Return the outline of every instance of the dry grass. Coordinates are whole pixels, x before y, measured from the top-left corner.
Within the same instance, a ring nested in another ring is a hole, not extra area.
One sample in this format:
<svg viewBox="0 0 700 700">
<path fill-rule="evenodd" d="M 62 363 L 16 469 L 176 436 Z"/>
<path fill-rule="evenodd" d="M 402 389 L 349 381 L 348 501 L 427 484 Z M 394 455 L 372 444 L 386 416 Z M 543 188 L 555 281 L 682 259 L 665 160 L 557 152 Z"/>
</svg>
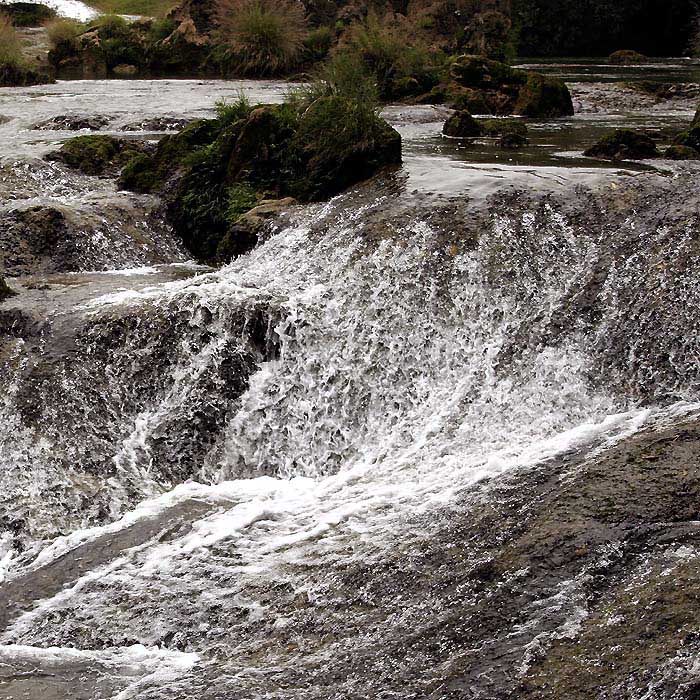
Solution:
<svg viewBox="0 0 700 700">
<path fill-rule="evenodd" d="M 269 75 L 290 69 L 299 62 L 307 32 L 307 23 L 304 8 L 299 0 L 217 0 L 217 18 L 222 42 L 230 49 L 234 60 L 243 71 L 259 75 Z"/>
<path fill-rule="evenodd" d="M 15 29 L 11 21 L 7 15 L 0 13 L 0 65 L 19 65 L 22 61 L 22 53 L 21 44 Z"/>
</svg>

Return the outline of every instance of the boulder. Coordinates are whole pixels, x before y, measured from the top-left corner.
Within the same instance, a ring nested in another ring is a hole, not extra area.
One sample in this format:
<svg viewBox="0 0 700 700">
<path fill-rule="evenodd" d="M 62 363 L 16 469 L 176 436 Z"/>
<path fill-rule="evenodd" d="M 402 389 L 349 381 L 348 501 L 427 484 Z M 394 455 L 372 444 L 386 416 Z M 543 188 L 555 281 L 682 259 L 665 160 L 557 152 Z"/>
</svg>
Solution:
<svg viewBox="0 0 700 700">
<path fill-rule="evenodd" d="M 2 12 L 9 17 L 15 27 L 41 27 L 47 22 L 55 18 L 56 14 L 55 10 L 43 4 L 27 2 L 12 2 L 3 4 Z"/>
<path fill-rule="evenodd" d="M 660 157 L 655 142 L 646 134 L 628 129 L 620 129 L 606 136 L 584 152 L 585 156 L 590 157 L 614 160 L 639 160 Z"/>
<path fill-rule="evenodd" d="M 620 65 L 628 65 L 641 64 L 647 62 L 647 57 L 639 52 L 632 50 L 618 50 L 610 55 L 608 60 L 611 64 Z"/>
<path fill-rule="evenodd" d="M 443 126 L 443 133 L 448 136 L 457 137 L 477 137 L 483 134 L 483 126 L 466 110 L 462 110 L 456 112 L 449 117 Z"/>
<path fill-rule="evenodd" d="M 674 138 L 673 145 L 678 146 L 682 146 L 698 150 L 700 150 L 700 125 L 694 120 L 690 128 L 680 133 Z"/>
<path fill-rule="evenodd" d="M 499 142 L 500 147 L 504 149 L 518 149 L 523 147 L 529 143 L 527 137 L 522 134 L 514 132 L 504 133 Z"/>
<path fill-rule="evenodd" d="M 553 118 L 573 115 L 574 111 L 570 93 L 565 83 L 558 78 L 512 68 L 508 65 L 479 56 L 464 55 L 457 58 L 450 67 L 450 79 L 457 88 L 451 91 L 457 93 L 460 106 L 471 105 L 471 111 L 500 115 L 517 114 L 534 118 Z"/>
<path fill-rule="evenodd" d="M 120 77 L 133 77 L 138 74 L 139 70 L 136 66 L 131 64 L 122 63 L 117 65 L 112 68 L 112 72 L 115 76 Z"/>
<path fill-rule="evenodd" d="M 512 134 L 519 135 L 526 138 L 528 133 L 527 125 L 524 121 L 513 119 L 490 119 L 488 120 L 480 120 L 480 124 L 484 135 L 494 137 L 503 136 Z"/>
<path fill-rule="evenodd" d="M 120 168 L 138 153 L 144 153 L 149 150 L 148 144 L 116 138 L 106 135 L 86 135 L 73 138 L 65 142 L 60 150 L 47 155 L 45 159 L 61 162 L 69 167 L 80 171 L 88 175 L 105 175 L 116 174 Z"/>
</svg>

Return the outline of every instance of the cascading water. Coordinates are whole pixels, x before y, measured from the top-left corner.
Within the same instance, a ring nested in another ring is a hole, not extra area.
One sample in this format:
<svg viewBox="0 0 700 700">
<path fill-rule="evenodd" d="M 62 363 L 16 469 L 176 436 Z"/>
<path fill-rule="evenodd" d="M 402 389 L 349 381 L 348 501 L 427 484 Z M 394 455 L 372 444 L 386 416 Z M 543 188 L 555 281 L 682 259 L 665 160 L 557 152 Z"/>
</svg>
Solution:
<svg viewBox="0 0 700 700">
<path fill-rule="evenodd" d="M 655 448 L 643 436 L 698 419 L 700 288 L 697 283 L 697 228 L 678 184 L 639 179 L 624 187 L 603 179 L 598 192 L 547 197 L 511 191 L 481 202 L 409 194 L 400 174 L 376 180 L 326 204 L 297 210 L 254 251 L 221 270 L 153 284 L 143 269 L 137 285 L 113 283 L 106 294 L 80 290 L 45 324 L 19 313 L 2 322 L 12 329 L 2 349 L 0 520 L 6 533 L 0 541 L 0 663 L 18 670 L 8 683 L 10 699 L 46 690 L 41 671 L 68 680 L 75 698 L 435 698 L 545 697 L 537 672 L 544 656 L 587 628 L 603 574 L 619 575 L 629 590 L 652 577 L 657 565 L 679 577 L 697 561 L 696 550 L 631 548 L 619 534 L 570 535 L 586 518 L 570 503 L 608 477 L 595 469 L 599 455 L 614 455 L 622 442 L 640 440 L 642 463 Z M 640 691 L 692 675 L 692 641 L 623 697 L 672 697 Z M 630 190 L 642 191 L 635 202 L 660 194 L 679 204 L 673 220 L 635 213 Z M 613 494 L 601 490 L 588 500 L 612 510 Z M 557 547 L 569 540 L 573 554 L 566 558 Z M 631 458 L 624 480 L 636 485 Z M 600 625 L 616 634 L 612 615 Z"/>
</svg>

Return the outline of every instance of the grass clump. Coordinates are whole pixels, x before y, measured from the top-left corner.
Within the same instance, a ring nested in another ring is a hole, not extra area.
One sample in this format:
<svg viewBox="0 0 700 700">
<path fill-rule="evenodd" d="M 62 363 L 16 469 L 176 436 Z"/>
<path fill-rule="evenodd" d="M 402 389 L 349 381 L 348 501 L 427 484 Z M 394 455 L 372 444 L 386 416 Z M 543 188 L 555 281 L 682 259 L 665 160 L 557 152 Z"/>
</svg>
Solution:
<svg viewBox="0 0 700 700">
<path fill-rule="evenodd" d="M 0 12 L 0 65 L 15 67 L 19 66 L 23 63 L 23 59 L 20 42 L 15 29 L 8 15 Z"/>
<path fill-rule="evenodd" d="M 84 25 L 74 20 L 58 18 L 46 24 L 49 41 L 53 49 L 68 45 L 73 46 L 77 38 L 84 30 Z"/>
<path fill-rule="evenodd" d="M 218 120 L 222 126 L 226 126 L 248 117 L 252 109 L 252 105 L 243 91 L 239 91 L 237 98 L 233 102 L 229 102 L 224 99 L 218 100 L 215 105 L 215 109 Z"/>
<path fill-rule="evenodd" d="M 274 75 L 293 67 L 299 63 L 307 34 L 307 24 L 303 5 L 297 0 L 218 0 L 216 14 L 220 32 L 220 38 L 232 54 L 232 61 L 244 72 L 256 75 Z"/>
</svg>

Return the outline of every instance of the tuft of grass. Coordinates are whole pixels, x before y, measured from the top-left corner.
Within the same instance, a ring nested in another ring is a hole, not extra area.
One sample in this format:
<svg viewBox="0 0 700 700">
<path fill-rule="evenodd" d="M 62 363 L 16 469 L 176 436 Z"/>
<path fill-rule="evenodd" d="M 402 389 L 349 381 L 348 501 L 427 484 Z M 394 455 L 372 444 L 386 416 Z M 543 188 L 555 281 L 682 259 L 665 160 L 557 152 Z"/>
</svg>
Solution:
<svg viewBox="0 0 700 700">
<path fill-rule="evenodd" d="M 273 75 L 291 68 L 299 63 L 307 34 L 307 23 L 303 5 L 297 0 L 218 0 L 216 14 L 222 41 L 231 51 L 235 63 L 245 72 L 257 75 Z"/>
<path fill-rule="evenodd" d="M 0 13 L 0 65 L 11 66 L 20 66 L 23 62 L 21 45 L 15 29 L 10 19 L 7 15 Z"/>
<path fill-rule="evenodd" d="M 49 40 L 52 47 L 55 48 L 62 45 L 72 45 L 75 40 L 84 29 L 84 25 L 74 20 L 58 18 L 49 22 L 45 25 L 47 30 Z"/>
<path fill-rule="evenodd" d="M 252 109 L 252 106 L 247 96 L 243 91 L 239 91 L 238 95 L 235 101 L 229 102 L 224 99 L 218 100 L 215 105 L 216 112 L 218 121 L 222 127 L 227 126 L 248 117 Z"/>
<path fill-rule="evenodd" d="M 327 26 L 321 26 L 309 33 L 304 42 L 303 53 L 305 62 L 310 63 L 317 63 L 326 59 L 328 56 L 335 40 L 336 34 L 332 28 Z"/>
</svg>

